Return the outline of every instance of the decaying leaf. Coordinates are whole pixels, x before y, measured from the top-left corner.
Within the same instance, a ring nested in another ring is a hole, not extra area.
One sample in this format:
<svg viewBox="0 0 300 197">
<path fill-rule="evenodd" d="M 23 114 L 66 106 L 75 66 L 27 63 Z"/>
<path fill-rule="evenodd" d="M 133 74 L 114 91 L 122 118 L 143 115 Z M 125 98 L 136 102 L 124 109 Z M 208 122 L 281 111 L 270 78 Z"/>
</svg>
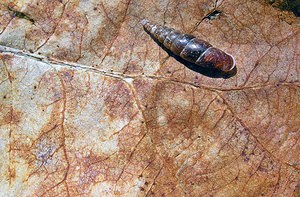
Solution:
<svg viewBox="0 0 300 197">
<path fill-rule="evenodd" d="M 273 7 L 266 0 L 220 0 L 215 2 L 206 0 L 170 1 L 119 1 L 37 0 L 31 1 L 5 0 L 0 3 L 0 150 L 1 154 L 0 171 L 1 196 L 241 196 L 298 196 L 300 192 L 300 35 L 299 18 L 288 12 L 282 15 L 282 11 Z M 143 18 L 192 34 L 233 55 L 236 59 L 237 74 L 230 78 L 211 78 L 188 68 L 165 51 L 146 34 L 139 22 Z M 213 20 L 202 20 L 216 9 L 222 13 Z M 14 13 L 22 13 L 24 17 L 17 17 Z"/>
</svg>

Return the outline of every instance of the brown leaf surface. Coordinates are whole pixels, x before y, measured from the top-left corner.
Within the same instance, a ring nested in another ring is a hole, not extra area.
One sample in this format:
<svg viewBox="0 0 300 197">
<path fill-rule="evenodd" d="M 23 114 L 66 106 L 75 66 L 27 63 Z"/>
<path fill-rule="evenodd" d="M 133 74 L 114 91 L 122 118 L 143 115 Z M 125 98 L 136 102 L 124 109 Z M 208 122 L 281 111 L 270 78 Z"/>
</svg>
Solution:
<svg viewBox="0 0 300 197">
<path fill-rule="evenodd" d="M 263 1 L 217 0 L 217 9 L 223 13 L 213 21 L 201 20 L 214 8 L 212 1 L 119 1 L 37 0 L 31 1 L 5 0 L 0 3 L 0 149 L 1 154 L 0 173 L 1 196 L 192 196 L 299 196 L 300 189 L 300 21 L 290 13 L 283 13 Z M 144 32 L 139 22 L 143 18 L 192 34 L 231 54 L 236 58 L 238 71 L 236 75 L 228 79 L 208 77 L 190 70 L 165 52 Z"/>
</svg>

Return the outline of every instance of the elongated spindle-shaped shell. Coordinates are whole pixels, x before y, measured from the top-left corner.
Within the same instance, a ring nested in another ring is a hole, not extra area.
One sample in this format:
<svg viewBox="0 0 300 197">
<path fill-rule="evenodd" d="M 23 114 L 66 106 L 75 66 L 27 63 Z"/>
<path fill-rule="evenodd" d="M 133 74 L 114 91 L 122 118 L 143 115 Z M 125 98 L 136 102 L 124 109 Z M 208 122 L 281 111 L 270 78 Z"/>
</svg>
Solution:
<svg viewBox="0 0 300 197">
<path fill-rule="evenodd" d="M 144 19 L 141 23 L 146 31 L 148 32 L 162 44 L 168 49 L 176 55 L 180 56 L 183 59 L 200 66 L 205 68 L 209 68 L 218 70 L 225 73 L 230 72 L 235 66 L 235 61 L 232 55 L 228 54 L 221 50 L 212 46 L 212 45 L 205 41 L 194 37 L 193 35 L 185 34 L 180 33 L 180 32 L 168 27 L 151 24 L 148 20 Z"/>
</svg>

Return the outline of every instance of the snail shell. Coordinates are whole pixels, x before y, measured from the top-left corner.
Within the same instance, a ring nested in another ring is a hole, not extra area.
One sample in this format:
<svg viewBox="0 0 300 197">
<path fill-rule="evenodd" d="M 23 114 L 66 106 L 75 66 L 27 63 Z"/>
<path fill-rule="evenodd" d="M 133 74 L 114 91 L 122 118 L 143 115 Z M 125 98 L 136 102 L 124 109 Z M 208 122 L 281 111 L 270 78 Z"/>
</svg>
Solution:
<svg viewBox="0 0 300 197">
<path fill-rule="evenodd" d="M 225 73 L 229 72 L 234 69 L 235 65 L 235 60 L 232 55 L 228 54 L 223 51 L 219 49 L 214 47 L 206 41 L 196 38 L 192 35 L 187 34 L 183 34 L 179 32 L 174 29 L 163 26 L 152 24 L 144 18 L 141 22 L 145 30 L 155 38 L 168 49 L 176 55 L 180 56 L 183 59 L 204 68 L 209 68 L 218 70 Z"/>
</svg>

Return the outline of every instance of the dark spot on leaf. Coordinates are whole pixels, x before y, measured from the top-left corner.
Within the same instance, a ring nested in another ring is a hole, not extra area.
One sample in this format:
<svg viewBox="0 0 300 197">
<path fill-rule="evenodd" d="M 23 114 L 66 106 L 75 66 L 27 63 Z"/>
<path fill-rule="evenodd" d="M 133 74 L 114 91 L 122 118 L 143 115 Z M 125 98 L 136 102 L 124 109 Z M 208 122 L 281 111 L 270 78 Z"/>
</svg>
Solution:
<svg viewBox="0 0 300 197">
<path fill-rule="evenodd" d="M 206 15 L 203 19 L 212 20 L 216 19 L 222 12 L 218 10 L 213 10 L 213 11 Z"/>
<path fill-rule="evenodd" d="M 33 23 L 34 23 L 34 19 L 33 19 L 28 15 L 22 12 L 16 10 L 8 6 L 8 10 L 12 12 L 14 17 L 15 17 L 27 20 Z"/>
<path fill-rule="evenodd" d="M 217 104 L 218 103 L 222 103 L 223 102 L 219 99 L 216 99 Z"/>
<path fill-rule="evenodd" d="M 300 17 L 300 1 L 298 0 L 269 0 L 269 2 L 272 6 L 280 9 L 281 10 L 285 10 L 293 12 L 295 16 Z"/>
</svg>

